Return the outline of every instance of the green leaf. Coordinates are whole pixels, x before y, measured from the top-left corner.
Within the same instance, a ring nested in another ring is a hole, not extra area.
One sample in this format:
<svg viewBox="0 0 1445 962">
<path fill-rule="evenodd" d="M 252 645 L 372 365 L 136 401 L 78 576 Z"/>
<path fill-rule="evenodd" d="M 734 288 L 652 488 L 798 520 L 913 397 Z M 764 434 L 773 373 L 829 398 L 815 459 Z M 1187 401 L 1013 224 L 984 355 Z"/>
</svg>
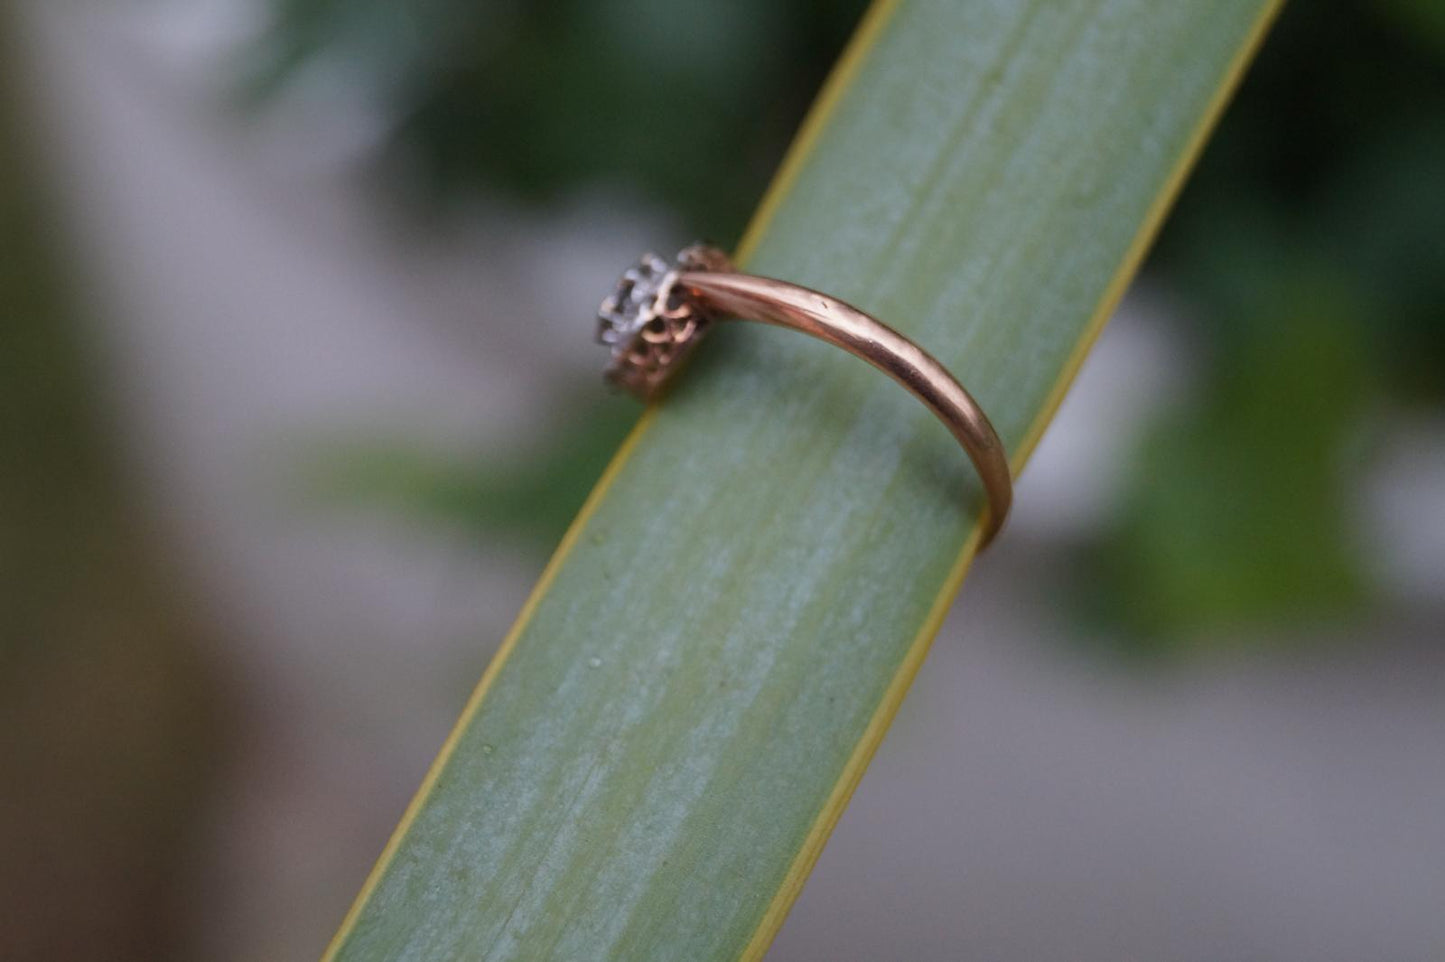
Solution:
<svg viewBox="0 0 1445 962">
<path fill-rule="evenodd" d="M 645 414 L 564 540 L 327 953 L 330 959 L 756 959 L 766 949 L 914 675 L 972 557 L 981 495 L 966 458 L 922 405 L 853 357 L 785 331 L 740 324 L 717 330 L 666 402 Z M 827 290 L 895 324 L 943 360 L 982 402 L 1020 468 L 1125 284 L 1275 7 L 1266 0 L 1118 0 L 995 4 L 910 0 L 874 6 L 815 109 L 740 252 L 749 269 Z"/>
</svg>

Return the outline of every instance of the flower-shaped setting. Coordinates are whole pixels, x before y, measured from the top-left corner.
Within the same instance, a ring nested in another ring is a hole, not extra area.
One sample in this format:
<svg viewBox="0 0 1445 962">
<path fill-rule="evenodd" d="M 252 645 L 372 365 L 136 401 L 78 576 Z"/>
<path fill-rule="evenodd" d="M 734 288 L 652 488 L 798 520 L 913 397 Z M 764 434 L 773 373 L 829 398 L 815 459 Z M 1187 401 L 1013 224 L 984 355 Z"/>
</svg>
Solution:
<svg viewBox="0 0 1445 962">
<path fill-rule="evenodd" d="M 671 264 L 650 252 L 623 273 L 612 293 L 599 306 L 597 340 L 611 349 L 612 358 L 605 372 L 609 380 L 645 400 L 653 399 L 699 341 L 715 316 L 676 282 L 681 271 L 731 271 L 731 264 L 721 251 L 699 244 L 683 249 Z"/>
</svg>

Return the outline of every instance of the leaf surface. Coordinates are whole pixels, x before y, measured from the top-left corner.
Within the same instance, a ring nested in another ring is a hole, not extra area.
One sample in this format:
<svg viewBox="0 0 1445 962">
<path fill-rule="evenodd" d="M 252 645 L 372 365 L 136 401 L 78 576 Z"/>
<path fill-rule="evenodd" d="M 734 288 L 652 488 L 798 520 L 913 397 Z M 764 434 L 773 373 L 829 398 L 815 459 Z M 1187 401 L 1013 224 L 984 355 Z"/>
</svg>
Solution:
<svg viewBox="0 0 1445 962">
<path fill-rule="evenodd" d="M 481 684 L 328 953 L 334 959 L 757 959 L 766 948 L 897 707 L 971 560 L 982 497 L 966 456 L 920 403 L 858 359 L 787 331 L 727 324 L 713 333 L 666 402 L 648 411 L 585 506 Z M 887 321 L 937 355 L 977 397 L 1020 468 L 1139 261 L 1179 183 L 1276 6 L 1265 0 L 1101 0 L 1089 3 L 905 1 L 874 6 L 811 116 L 739 252 L 748 269 L 825 290 Z"/>
</svg>

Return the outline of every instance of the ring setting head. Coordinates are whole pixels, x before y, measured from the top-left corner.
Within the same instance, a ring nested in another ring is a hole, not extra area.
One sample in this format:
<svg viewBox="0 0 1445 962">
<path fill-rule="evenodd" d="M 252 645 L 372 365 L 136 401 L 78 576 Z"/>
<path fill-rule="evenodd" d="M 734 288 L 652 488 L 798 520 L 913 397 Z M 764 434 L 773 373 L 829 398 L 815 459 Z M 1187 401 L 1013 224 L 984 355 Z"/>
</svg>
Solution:
<svg viewBox="0 0 1445 962">
<path fill-rule="evenodd" d="M 728 270 L 732 268 L 722 251 L 702 245 L 693 245 L 682 250 L 671 263 L 650 252 L 623 273 L 612 292 L 602 301 L 598 313 L 597 340 L 611 349 L 611 359 L 605 372 L 607 379 L 645 400 L 654 398 L 700 340 L 715 316 L 679 283 L 679 275 L 685 271 Z"/>
</svg>

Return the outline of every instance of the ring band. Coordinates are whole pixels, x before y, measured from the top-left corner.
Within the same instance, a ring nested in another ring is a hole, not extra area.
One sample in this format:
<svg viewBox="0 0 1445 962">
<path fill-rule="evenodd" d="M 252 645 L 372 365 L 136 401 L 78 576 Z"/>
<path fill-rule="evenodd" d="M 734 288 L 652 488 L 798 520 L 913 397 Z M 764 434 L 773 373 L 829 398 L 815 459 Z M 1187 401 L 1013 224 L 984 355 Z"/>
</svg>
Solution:
<svg viewBox="0 0 1445 962">
<path fill-rule="evenodd" d="M 626 271 L 599 309 L 598 340 L 613 349 L 606 377 L 645 400 L 654 399 L 713 322 L 729 318 L 755 321 L 793 329 L 831 343 L 872 364 L 916 395 L 947 427 L 968 454 L 983 483 L 989 507 L 980 548 L 988 544 L 1002 526 L 1012 502 L 1012 479 L 1005 449 L 980 406 L 940 362 L 893 329 L 843 301 L 791 283 L 736 272 L 723 251 L 696 244 L 683 250 L 672 265 L 650 253 Z"/>
</svg>

